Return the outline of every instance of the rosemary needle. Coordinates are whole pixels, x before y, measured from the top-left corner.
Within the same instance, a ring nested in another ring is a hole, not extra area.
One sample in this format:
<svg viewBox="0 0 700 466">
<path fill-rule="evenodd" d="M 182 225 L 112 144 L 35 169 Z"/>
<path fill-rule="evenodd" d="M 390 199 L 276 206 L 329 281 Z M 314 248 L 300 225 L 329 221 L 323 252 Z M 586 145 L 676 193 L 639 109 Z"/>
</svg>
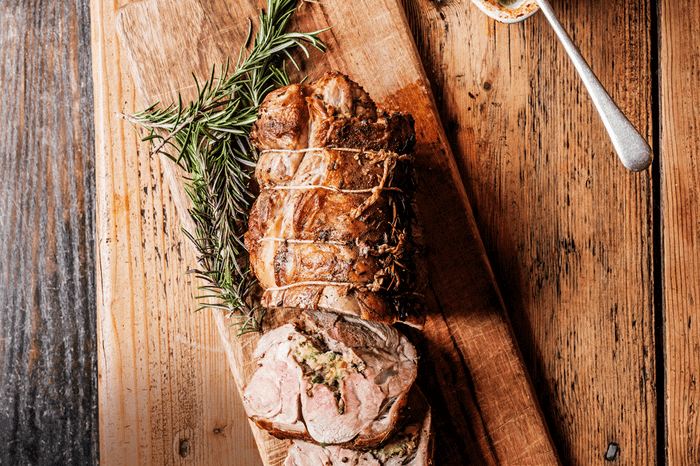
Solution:
<svg viewBox="0 0 700 466">
<path fill-rule="evenodd" d="M 290 83 L 284 64 L 289 60 L 298 68 L 291 54 L 292 50 L 299 49 L 308 56 L 307 45 L 324 51 L 325 45 L 317 38 L 322 31 L 303 33 L 285 31 L 288 21 L 296 8 L 297 0 L 267 0 L 267 10 L 260 13 L 258 32 L 249 51 L 247 47 L 252 36 L 252 21 L 248 39 L 241 49 L 234 69 L 230 69 L 230 61 L 221 66 L 218 76 L 214 67 L 208 80 L 202 84 L 195 79 L 199 97 L 184 106 L 181 98 L 163 110 L 156 104 L 140 112 L 122 117 L 137 125 L 146 128 L 149 133 L 142 140 L 151 142 L 152 152 L 163 152 L 189 174 L 185 189 L 192 205 L 189 211 L 195 225 L 194 231 L 183 231 L 198 251 L 198 269 L 193 272 L 204 280 L 199 309 L 212 308 L 225 310 L 239 328 L 239 334 L 259 330 L 265 310 L 253 300 L 257 283 L 250 269 L 248 254 L 244 245 L 244 236 L 254 195 L 248 187 L 257 159 L 257 153 L 249 143 L 247 137 L 257 117 L 257 111 L 265 95 L 277 87 Z"/>
</svg>

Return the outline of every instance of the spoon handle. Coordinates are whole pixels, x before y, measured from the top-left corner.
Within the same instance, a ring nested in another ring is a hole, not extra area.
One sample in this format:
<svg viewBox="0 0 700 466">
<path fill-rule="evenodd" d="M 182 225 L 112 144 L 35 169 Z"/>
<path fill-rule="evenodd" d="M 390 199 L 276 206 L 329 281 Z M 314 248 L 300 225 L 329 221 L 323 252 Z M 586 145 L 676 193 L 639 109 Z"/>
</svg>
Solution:
<svg viewBox="0 0 700 466">
<path fill-rule="evenodd" d="M 599 113 L 616 151 L 623 165 L 631 171 L 640 171 L 646 169 L 651 163 L 653 159 L 652 151 L 649 145 L 613 101 L 593 72 L 556 17 L 547 0 L 536 0 L 538 4 L 572 61 L 591 97 Z"/>
</svg>

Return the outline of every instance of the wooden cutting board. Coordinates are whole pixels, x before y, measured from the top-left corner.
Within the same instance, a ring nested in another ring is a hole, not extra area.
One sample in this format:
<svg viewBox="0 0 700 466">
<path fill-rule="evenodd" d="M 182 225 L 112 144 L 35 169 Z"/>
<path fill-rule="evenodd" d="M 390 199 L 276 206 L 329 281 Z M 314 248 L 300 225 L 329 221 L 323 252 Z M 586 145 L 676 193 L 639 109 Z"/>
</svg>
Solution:
<svg viewBox="0 0 700 466">
<path fill-rule="evenodd" d="M 421 353 L 419 383 L 432 405 L 436 439 L 436 464 L 533 465 L 555 465 L 559 463 L 480 240 L 473 216 L 400 3 L 393 0 L 359 1 L 327 0 L 302 3 L 293 27 L 306 32 L 331 27 L 322 37 L 329 47 L 326 54 L 316 52 L 302 62 L 302 73 L 312 79 L 329 70 L 338 69 L 362 85 L 382 107 L 410 112 L 415 116 L 418 141 L 415 152 L 419 185 L 417 200 L 419 220 L 427 240 L 430 283 L 425 329 L 409 334 Z M 158 101 L 170 102 L 180 91 L 186 100 L 194 91 L 192 72 L 202 79 L 209 75 L 212 66 L 236 56 L 248 30 L 247 18 L 256 18 L 262 2 L 226 0 L 144 0 L 126 5 L 116 18 L 121 48 L 126 53 L 142 107 Z M 216 313 L 216 320 L 237 386 L 243 387 L 255 368 L 249 357 L 259 336 L 253 335 L 236 338 L 222 315 Z M 161 162 L 182 224 L 188 228 L 187 202 L 181 187 L 181 177 L 170 163 Z M 284 445 L 265 433 L 252 428 L 265 465 L 280 465 L 284 454 Z M 100 406 L 100 417 L 110 416 L 109 410 Z M 101 375 L 100 385 L 114 382 Z M 95 91 L 98 106 L 101 94 Z"/>
</svg>

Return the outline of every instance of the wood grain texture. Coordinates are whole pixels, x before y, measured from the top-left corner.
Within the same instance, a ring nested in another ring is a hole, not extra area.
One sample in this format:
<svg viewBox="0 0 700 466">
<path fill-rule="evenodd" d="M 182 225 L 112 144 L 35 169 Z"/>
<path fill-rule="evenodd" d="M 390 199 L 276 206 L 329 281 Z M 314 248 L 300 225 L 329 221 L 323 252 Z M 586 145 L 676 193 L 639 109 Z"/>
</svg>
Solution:
<svg viewBox="0 0 700 466">
<path fill-rule="evenodd" d="M 667 464 L 671 466 L 700 464 L 700 419 L 697 412 L 700 401 L 697 385 L 700 375 L 700 332 L 698 307 L 700 303 L 700 159 L 700 132 L 698 126 L 700 115 L 698 86 L 700 82 L 697 70 L 700 65 L 700 47 L 696 41 L 677 40 L 682 37 L 697 37 L 700 33 L 700 7 L 696 4 L 681 5 L 663 0 L 660 4 L 660 33 L 661 155 L 661 180 L 663 286 L 665 373 L 665 441 Z"/>
<path fill-rule="evenodd" d="M 551 428 L 566 465 L 603 464 L 604 443 L 625 437 L 617 464 L 631 464 L 630 455 L 643 464 L 654 464 L 649 443 L 657 431 L 643 429 L 642 415 L 653 423 L 653 399 L 645 405 L 639 395 L 653 389 L 653 378 L 640 378 L 638 388 L 629 384 L 631 370 L 652 373 L 649 328 L 651 316 L 645 303 L 629 319 L 622 313 L 602 315 L 600 292 L 620 296 L 620 288 L 636 286 L 616 268 L 628 253 L 612 241 L 641 227 L 629 212 L 642 204 L 632 197 L 630 176 L 617 172 L 617 162 L 592 109 L 585 110 L 587 98 L 544 20 L 536 16 L 523 25 L 505 27 L 486 21 L 468 2 L 403 0 L 482 235 Z M 88 7 L 84 0 L 33 2 L 6 0 L 0 7 L 0 81 L 3 85 L 1 113 L 4 121 L 0 136 L 0 290 L 0 464 L 98 464 L 94 269 L 100 264 L 94 252 L 93 151 Z M 659 392 L 666 434 L 660 438 L 658 464 L 681 465 L 698 463 L 697 381 L 700 366 L 696 312 L 698 299 L 698 143 L 697 46 L 700 12 L 694 3 L 664 1 L 647 4 L 616 0 L 606 4 L 551 2 L 615 98 L 647 133 L 651 97 L 640 94 L 658 57 L 661 88 L 661 186 L 635 180 L 639 188 L 660 190 L 664 242 L 647 247 L 663 248 L 662 283 L 664 318 L 665 381 Z M 97 97 L 112 107 L 96 107 L 101 128 L 131 133 L 112 117 L 114 112 L 135 108 L 131 73 L 115 71 L 114 62 L 122 60 L 111 23 L 101 24 L 103 16 L 112 19 L 115 6 L 93 1 L 93 45 L 99 56 L 95 72 L 103 78 L 107 67 L 112 71 Z M 233 426 L 210 433 L 228 438 L 200 449 L 208 433 L 197 429 L 194 442 L 181 445 L 191 456 L 172 455 L 155 458 L 152 449 L 173 450 L 183 415 L 153 435 L 141 427 L 141 438 L 154 443 L 137 445 L 131 432 L 115 440 L 117 455 L 132 448 L 139 450 L 139 463 L 185 463 L 232 456 Z M 421 373 L 422 383 L 436 384 L 462 362 L 444 357 Z M 224 411 L 229 401 L 216 401 L 235 384 L 225 373 L 203 409 Z M 193 378 L 175 377 L 168 381 L 181 404 L 195 406 L 198 391 L 179 387 Z M 160 416 L 172 406 L 142 403 L 137 422 Z M 592 248 L 576 239 L 591 229 L 604 240 L 596 247 L 597 266 L 591 266 Z M 585 217 L 587 228 L 573 236 L 575 249 L 558 236 Z M 173 280 L 168 283 L 169 304 L 192 292 L 193 285 L 180 283 L 179 294 L 172 292 Z M 103 154 L 120 145 L 116 134 L 97 138 Z M 581 166 L 568 199 L 571 164 L 585 164 L 585 183 Z M 659 34 L 660 56 L 650 55 L 648 37 Z M 572 196 L 583 184 L 607 193 Z M 654 258 L 643 251 L 627 274 Z M 658 29 L 647 23 L 649 13 L 660 7 Z M 206 364 L 212 372 L 226 372 L 213 356 Z M 603 277 L 607 282 L 592 288 L 590 300 L 581 290 Z M 543 150 L 533 129 L 555 125 L 543 135 Z M 117 419 L 109 427 L 118 430 L 138 429 Z M 597 374 L 590 373 L 590 346 L 595 348 Z M 146 321 L 152 325 L 172 318 L 153 313 Z M 581 329 L 594 325 L 605 334 L 590 336 Z M 218 344 L 190 326 L 189 335 Z M 559 268 L 578 272 L 575 284 L 571 272 L 557 279 Z M 568 149 L 562 135 L 549 142 L 552 133 L 569 134 Z M 499 137 L 489 125 L 508 130 Z M 175 235 L 178 227 L 169 222 L 169 235 Z M 502 84 L 515 85 L 507 97 Z M 651 231 L 638 233 L 652 243 Z M 475 155 L 461 159 L 462 148 Z M 170 205 L 168 218 L 177 221 Z M 166 205 L 174 194 L 163 194 Z M 168 274 L 180 275 L 172 265 Z M 134 386 L 123 383 L 126 394 Z M 122 456 L 112 461 L 128 464 Z M 186 315 L 191 309 L 177 305 Z M 463 442 L 450 448 L 467 448 Z"/>
<path fill-rule="evenodd" d="M 541 13 L 520 24 L 509 26 L 492 22 L 468 1 L 403 0 L 438 103 L 476 219 L 532 377 L 564 464 L 581 465 L 602 464 L 610 442 L 621 447 L 615 464 L 654 465 L 657 459 L 654 333 L 653 204 L 651 171 L 635 174 L 627 172 L 617 158 L 583 85 Z M 591 1 L 587 2 L 552 1 L 556 13 L 613 98 L 647 139 L 651 140 L 652 99 L 651 76 L 650 3 L 638 0 Z"/>
<path fill-rule="evenodd" d="M 0 346 L 0 465 L 92 464 L 98 460 L 95 296 L 93 124 L 88 2 L 83 0 L 34 2 L 7 0 L 0 5 L 0 79 L 2 86 L 0 109 L 0 174 Z"/>
<path fill-rule="evenodd" d="M 339 69 L 361 84 L 384 107 L 408 110 L 416 117 L 420 221 L 430 242 L 431 290 L 426 329 L 413 337 L 424 357 L 420 382 L 435 410 L 439 464 L 559 464 L 492 276 L 462 185 L 412 40 L 401 5 L 392 0 L 352 3 L 338 1 L 303 4 L 296 26 L 302 31 L 333 27 L 324 37 L 329 46 L 328 53 L 305 62 L 303 72 L 312 79 L 328 69 Z M 212 65 L 238 53 L 237 41 L 226 39 L 241 23 L 226 18 L 239 19 L 247 8 L 240 2 L 202 2 L 182 0 L 174 2 L 137 2 L 123 9 L 118 20 L 121 41 L 134 67 L 135 82 L 143 86 L 144 106 L 177 90 L 190 90 L 181 74 L 192 71 L 206 77 Z M 257 336 L 233 339 L 224 335 L 238 384 L 244 385 L 255 367 L 250 358 Z M 281 464 L 280 445 L 263 433 L 255 432 L 265 464 Z M 221 23 L 215 33 L 207 16 L 214 12 Z M 189 70 L 173 65 L 162 69 L 153 63 L 187 63 Z M 176 18 L 184 33 L 174 35 L 170 23 Z M 150 46 L 150 37 L 159 37 L 159 47 Z"/>
<path fill-rule="evenodd" d="M 209 312 L 193 313 L 197 283 L 184 273 L 195 265 L 192 253 L 183 242 L 180 222 L 158 158 L 148 157 L 148 147 L 138 144 L 138 134 L 116 116 L 118 112 L 133 112 L 135 108 L 135 88 L 129 74 L 123 71 L 115 30 L 116 4 L 95 1 L 91 3 L 95 100 L 98 284 L 99 382 L 101 463 L 107 465 L 253 465 L 261 463 L 238 401 L 239 396 L 229 368 L 216 324 Z"/>
</svg>

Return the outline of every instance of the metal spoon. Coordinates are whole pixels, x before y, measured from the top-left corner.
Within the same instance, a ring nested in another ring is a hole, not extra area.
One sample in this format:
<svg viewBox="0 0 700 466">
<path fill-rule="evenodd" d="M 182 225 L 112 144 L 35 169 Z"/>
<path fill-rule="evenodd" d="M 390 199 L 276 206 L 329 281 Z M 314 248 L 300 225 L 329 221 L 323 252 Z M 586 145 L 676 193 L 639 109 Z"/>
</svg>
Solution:
<svg viewBox="0 0 700 466">
<path fill-rule="evenodd" d="M 634 127 L 611 98 L 593 72 L 556 17 L 550 5 L 547 0 L 534 0 L 542 11 L 568 54 L 588 91 L 594 104 L 598 111 L 615 149 L 623 165 L 631 171 L 642 171 L 650 165 L 653 159 L 652 151 L 648 143 Z M 525 3 L 534 3 L 519 1 L 510 2 L 501 0 L 500 3 L 503 9 L 522 9 Z M 517 17 L 512 17 L 512 22 L 523 20 L 535 11 L 531 11 L 524 15 Z M 479 4 L 480 0 L 475 0 L 476 4 L 485 12 L 496 19 L 500 19 L 487 11 Z"/>
</svg>

